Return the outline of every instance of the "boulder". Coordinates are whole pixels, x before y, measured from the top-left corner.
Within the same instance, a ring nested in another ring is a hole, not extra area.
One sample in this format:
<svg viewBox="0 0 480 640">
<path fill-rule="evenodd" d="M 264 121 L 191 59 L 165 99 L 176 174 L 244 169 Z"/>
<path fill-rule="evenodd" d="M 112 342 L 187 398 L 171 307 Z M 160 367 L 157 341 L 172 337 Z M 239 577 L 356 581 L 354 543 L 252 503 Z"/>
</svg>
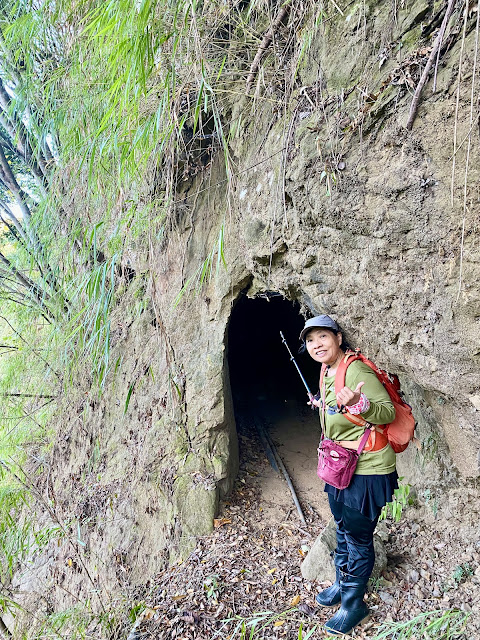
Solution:
<svg viewBox="0 0 480 640">
<path fill-rule="evenodd" d="M 333 517 L 324 529 L 316 539 L 307 556 L 301 566 L 301 572 L 303 577 L 308 581 L 329 582 L 334 582 L 335 578 L 335 570 L 331 553 L 336 548 L 336 527 Z M 375 533 L 374 536 L 375 560 L 375 565 L 371 577 L 378 578 L 387 565 L 387 557 L 383 542 L 379 534 Z"/>
</svg>

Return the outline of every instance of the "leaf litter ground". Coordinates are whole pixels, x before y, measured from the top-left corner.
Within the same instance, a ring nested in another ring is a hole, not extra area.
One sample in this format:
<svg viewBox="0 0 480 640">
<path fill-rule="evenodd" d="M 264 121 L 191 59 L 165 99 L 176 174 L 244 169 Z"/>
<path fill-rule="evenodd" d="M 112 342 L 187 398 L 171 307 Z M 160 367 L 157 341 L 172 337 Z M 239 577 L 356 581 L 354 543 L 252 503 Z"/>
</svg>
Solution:
<svg viewBox="0 0 480 640">
<path fill-rule="evenodd" d="M 129 636 L 129 640 L 151 639 L 204 640 L 246 638 L 251 640 L 270 639 L 294 639 L 323 636 L 322 627 L 333 611 L 315 605 L 315 594 L 330 583 L 316 584 L 305 581 L 301 576 L 300 565 L 308 549 L 326 524 L 325 509 L 316 509 L 302 501 L 308 525 L 303 526 L 291 501 L 286 484 L 270 467 L 255 432 L 245 430 L 240 439 L 241 463 L 235 489 L 229 499 L 222 503 L 213 533 L 198 540 L 196 547 L 186 561 L 160 573 L 156 578 L 154 594 Z M 452 637 L 476 640 L 480 637 L 480 622 L 476 609 L 480 594 L 480 565 L 479 490 L 473 486 L 449 490 L 437 501 L 427 494 L 421 504 L 409 508 L 400 523 L 388 523 L 388 565 L 381 578 L 370 587 L 366 598 L 373 616 L 352 635 L 360 640 L 373 639 L 383 621 L 405 621 L 427 611 L 460 609 L 471 613 L 465 629 Z M 411 640 L 436 636 L 412 635 Z M 323 488 L 317 484 L 319 496 Z"/>
</svg>

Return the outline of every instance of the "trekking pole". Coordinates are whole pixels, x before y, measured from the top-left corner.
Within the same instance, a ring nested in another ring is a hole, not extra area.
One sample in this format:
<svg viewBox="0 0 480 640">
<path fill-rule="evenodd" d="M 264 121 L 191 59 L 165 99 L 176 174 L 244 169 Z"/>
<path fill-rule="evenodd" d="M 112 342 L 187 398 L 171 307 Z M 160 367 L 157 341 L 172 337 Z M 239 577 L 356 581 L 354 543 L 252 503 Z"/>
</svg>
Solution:
<svg viewBox="0 0 480 640">
<path fill-rule="evenodd" d="M 311 401 L 314 396 L 311 392 L 307 383 L 302 373 L 301 372 L 299 367 L 287 343 L 282 331 L 280 331 L 280 335 L 283 343 L 287 349 L 290 356 L 290 360 L 293 362 L 302 381 L 305 388 L 306 388 L 308 396 Z M 315 408 L 312 403 L 312 408 Z"/>
</svg>

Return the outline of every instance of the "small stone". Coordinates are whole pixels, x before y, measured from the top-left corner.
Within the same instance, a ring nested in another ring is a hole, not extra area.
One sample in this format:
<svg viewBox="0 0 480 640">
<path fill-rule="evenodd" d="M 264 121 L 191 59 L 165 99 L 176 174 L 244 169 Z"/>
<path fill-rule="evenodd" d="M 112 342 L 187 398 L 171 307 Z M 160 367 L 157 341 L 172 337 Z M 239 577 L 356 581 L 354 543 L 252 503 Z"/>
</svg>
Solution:
<svg viewBox="0 0 480 640">
<path fill-rule="evenodd" d="M 420 588 L 419 586 L 415 586 L 414 589 L 414 593 L 417 598 L 421 600 L 425 597 L 423 592 Z"/>
<path fill-rule="evenodd" d="M 389 538 L 389 534 L 386 522 L 380 522 L 377 526 L 375 533 L 380 539 L 383 543 L 384 543 L 388 542 Z"/>
<path fill-rule="evenodd" d="M 387 604 L 388 605 L 393 605 L 395 601 L 393 597 L 388 593 L 384 591 L 379 591 L 378 594 L 381 600 Z"/>
<path fill-rule="evenodd" d="M 415 570 L 414 569 L 410 571 L 408 575 L 408 581 L 413 584 L 415 584 L 419 581 L 420 577 L 419 573 Z"/>
</svg>

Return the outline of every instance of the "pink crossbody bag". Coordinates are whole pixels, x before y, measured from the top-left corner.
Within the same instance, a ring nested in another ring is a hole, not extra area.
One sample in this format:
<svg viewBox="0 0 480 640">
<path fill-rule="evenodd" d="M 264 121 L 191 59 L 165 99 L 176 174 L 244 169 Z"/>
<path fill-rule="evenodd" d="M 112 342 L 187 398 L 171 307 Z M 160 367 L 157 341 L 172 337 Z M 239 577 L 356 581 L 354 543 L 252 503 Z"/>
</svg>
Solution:
<svg viewBox="0 0 480 640">
<path fill-rule="evenodd" d="M 321 409 L 322 421 L 322 435 L 318 449 L 318 462 L 317 473 L 318 477 L 330 485 L 338 489 L 344 489 L 349 486 L 353 477 L 359 457 L 367 443 L 369 437 L 373 429 L 367 426 L 356 451 L 353 449 L 348 449 L 329 439 L 324 437 L 326 404 L 325 401 L 325 382 L 322 391 L 322 405 Z"/>
<path fill-rule="evenodd" d="M 344 489 L 348 487 L 352 479 L 359 457 L 363 450 L 371 433 L 371 429 L 367 428 L 360 442 L 357 450 L 347 449 L 327 438 L 322 438 L 319 445 L 318 452 L 318 461 L 317 474 L 319 478 L 338 489 Z"/>
</svg>

